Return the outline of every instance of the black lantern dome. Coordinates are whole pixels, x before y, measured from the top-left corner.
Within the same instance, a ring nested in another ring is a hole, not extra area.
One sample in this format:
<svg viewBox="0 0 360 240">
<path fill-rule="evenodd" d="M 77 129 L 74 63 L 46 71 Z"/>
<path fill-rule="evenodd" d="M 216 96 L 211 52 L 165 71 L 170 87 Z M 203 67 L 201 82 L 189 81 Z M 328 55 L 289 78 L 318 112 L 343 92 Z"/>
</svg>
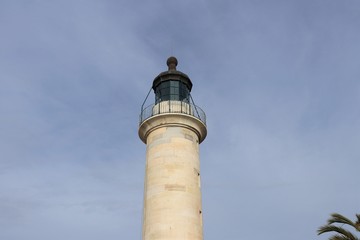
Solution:
<svg viewBox="0 0 360 240">
<path fill-rule="evenodd" d="M 174 114 L 189 115 L 198 119 L 206 126 L 206 117 L 204 111 L 200 107 L 196 106 L 191 96 L 192 83 L 189 77 L 185 74 L 175 69 L 178 63 L 176 58 L 172 56 L 167 59 L 168 70 L 161 73 L 153 80 L 153 83 L 141 107 L 140 121 L 140 125 L 145 123 L 149 118 L 164 114 Z M 153 89 L 155 96 L 155 102 L 153 102 L 147 106 L 146 105 L 149 95 Z"/>
<path fill-rule="evenodd" d="M 178 62 L 176 58 L 172 56 L 167 59 L 168 71 L 162 72 L 154 79 L 152 87 L 154 91 L 155 95 L 155 104 L 159 103 L 163 101 L 173 100 L 185 102 L 190 103 L 190 94 L 192 87 L 192 83 L 189 77 L 185 74 L 181 72 L 176 70 L 176 67 Z"/>
</svg>

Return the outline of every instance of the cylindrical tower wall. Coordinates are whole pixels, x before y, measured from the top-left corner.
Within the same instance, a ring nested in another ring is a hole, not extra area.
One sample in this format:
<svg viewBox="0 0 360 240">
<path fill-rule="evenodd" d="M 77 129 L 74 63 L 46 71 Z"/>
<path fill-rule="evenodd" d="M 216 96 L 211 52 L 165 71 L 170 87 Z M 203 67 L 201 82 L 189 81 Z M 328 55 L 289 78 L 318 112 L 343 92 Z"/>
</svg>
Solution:
<svg viewBox="0 0 360 240">
<path fill-rule="evenodd" d="M 194 117 L 181 114 L 166 114 L 164 115 L 158 115 L 147 120 L 140 126 L 139 134 L 142 139 L 146 139 L 147 148 L 146 157 L 146 168 L 144 202 L 143 240 L 187 240 L 203 240 L 202 227 L 200 176 L 199 144 L 206 135 L 206 129 L 203 123 Z"/>
</svg>

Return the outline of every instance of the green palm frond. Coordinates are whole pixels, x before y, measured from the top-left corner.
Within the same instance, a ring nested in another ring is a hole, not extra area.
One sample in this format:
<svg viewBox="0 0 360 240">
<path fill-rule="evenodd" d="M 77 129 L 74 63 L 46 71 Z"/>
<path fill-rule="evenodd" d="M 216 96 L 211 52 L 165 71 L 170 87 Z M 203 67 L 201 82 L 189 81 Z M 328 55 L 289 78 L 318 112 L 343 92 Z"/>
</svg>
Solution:
<svg viewBox="0 0 360 240">
<path fill-rule="evenodd" d="M 347 237 L 337 234 L 329 238 L 329 240 L 349 240 Z"/>
<path fill-rule="evenodd" d="M 356 227 L 356 226 L 354 222 L 340 214 L 336 213 L 332 213 L 334 214 L 331 214 L 331 218 L 329 219 L 328 220 L 328 224 L 337 223 L 347 224 L 354 227 L 355 229 Z"/>
<path fill-rule="evenodd" d="M 318 229 L 318 235 L 329 232 L 336 232 L 340 234 L 342 236 L 346 238 L 344 239 L 351 240 L 360 240 L 350 232 L 345 229 L 342 228 L 337 226 L 331 225 L 324 225 Z"/>
<path fill-rule="evenodd" d="M 360 214 L 356 214 L 357 220 L 355 223 L 356 227 L 355 227 L 357 231 L 360 231 Z"/>
</svg>

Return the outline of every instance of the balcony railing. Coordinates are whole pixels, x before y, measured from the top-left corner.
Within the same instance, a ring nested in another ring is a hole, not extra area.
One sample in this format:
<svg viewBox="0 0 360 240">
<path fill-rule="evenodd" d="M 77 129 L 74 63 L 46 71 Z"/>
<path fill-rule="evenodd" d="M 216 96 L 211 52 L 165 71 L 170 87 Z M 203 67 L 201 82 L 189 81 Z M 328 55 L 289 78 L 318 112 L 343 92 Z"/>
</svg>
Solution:
<svg viewBox="0 0 360 240">
<path fill-rule="evenodd" d="M 198 119 L 204 123 L 206 126 L 206 116 L 204 111 L 199 107 L 195 105 L 186 102 L 173 100 L 170 100 L 166 101 L 160 101 L 162 102 L 156 104 L 152 104 L 142 109 L 140 116 L 140 124 L 144 122 L 147 119 L 153 116 L 161 114 L 172 113 L 180 113 L 190 115 Z"/>
</svg>

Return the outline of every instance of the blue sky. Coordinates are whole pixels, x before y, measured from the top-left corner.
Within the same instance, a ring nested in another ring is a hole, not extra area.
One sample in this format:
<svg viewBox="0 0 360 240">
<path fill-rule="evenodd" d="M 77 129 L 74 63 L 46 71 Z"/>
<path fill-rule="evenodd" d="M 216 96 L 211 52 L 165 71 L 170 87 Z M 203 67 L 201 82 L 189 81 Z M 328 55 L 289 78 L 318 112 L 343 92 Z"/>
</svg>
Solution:
<svg viewBox="0 0 360 240">
<path fill-rule="evenodd" d="M 173 54 L 179 60 L 178 69 L 189 75 L 194 85 L 192 92 L 193 100 L 207 113 L 208 137 L 201 145 L 201 163 L 204 225 L 204 236 L 206 240 L 269 239 L 327 239 L 327 235 L 316 237 L 316 229 L 325 222 L 331 212 L 339 212 L 353 219 L 359 211 L 360 193 L 358 189 L 360 162 L 360 0 L 326 0 L 154 1 L 12 1 L 2 0 L 0 7 L 0 238 L 6 240 L 37 239 L 141 239 L 141 221 L 145 159 L 145 146 L 137 136 L 140 107 L 156 75 L 167 69 L 165 60 Z"/>
</svg>

